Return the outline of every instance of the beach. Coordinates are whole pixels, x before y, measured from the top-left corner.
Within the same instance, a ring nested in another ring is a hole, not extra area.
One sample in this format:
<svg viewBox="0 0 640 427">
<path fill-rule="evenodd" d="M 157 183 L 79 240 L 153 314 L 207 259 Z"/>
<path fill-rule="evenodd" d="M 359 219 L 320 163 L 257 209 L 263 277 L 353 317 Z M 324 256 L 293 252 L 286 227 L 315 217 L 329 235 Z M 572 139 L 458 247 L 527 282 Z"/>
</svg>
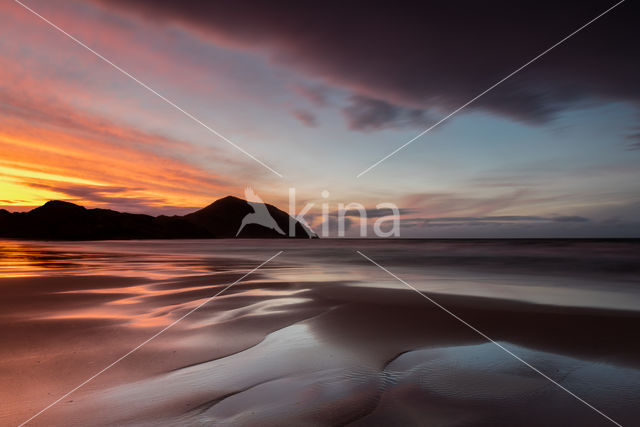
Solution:
<svg viewBox="0 0 640 427">
<path fill-rule="evenodd" d="M 74 242 L 1 241 L 0 256 L 2 384 L 0 388 L 0 425 L 19 425 L 123 356 L 127 356 L 31 420 L 27 425 L 368 425 L 586 425 L 637 424 L 640 419 L 640 246 L 639 240 L 321 240 L 305 241 L 240 239 Z M 400 281 L 356 252 L 369 257 L 405 282 Z M 234 282 L 282 250 L 280 254 L 238 282 Z M 170 328 L 144 343 L 169 324 Z"/>
</svg>

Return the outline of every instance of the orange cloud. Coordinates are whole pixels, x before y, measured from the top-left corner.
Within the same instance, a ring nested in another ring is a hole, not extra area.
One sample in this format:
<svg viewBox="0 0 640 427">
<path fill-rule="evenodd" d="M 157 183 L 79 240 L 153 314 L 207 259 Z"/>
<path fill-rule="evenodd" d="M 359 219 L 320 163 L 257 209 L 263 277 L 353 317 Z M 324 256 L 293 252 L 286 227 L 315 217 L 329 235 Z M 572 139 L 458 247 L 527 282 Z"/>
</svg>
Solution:
<svg viewBox="0 0 640 427">
<path fill-rule="evenodd" d="M 151 205 L 202 206 L 216 198 L 230 193 L 235 186 L 232 181 L 206 170 L 186 160 L 199 149 L 188 142 L 142 131 L 126 124 L 115 123 L 101 117 L 79 111 L 57 99 L 41 83 L 29 78 L 13 79 L 6 66 L 0 73 L 4 82 L 17 82 L 17 84 L 0 87 L 0 109 L 2 113 L 0 133 L 0 193 L 3 200 L 20 200 L 15 204 L 39 204 L 57 195 L 60 199 L 71 197 L 81 203 L 90 202 L 109 205 L 121 205 L 128 194 L 142 204 L 145 200 Z M 137 190 L 121 191 L 111 204 L 107 198 L 90 200 L 64 191 L 69 183 L 98 186 L 115 186 Z"/>
<path fill-rule="evenodd" d="M 63 41 L 70 49 L 61 51 L 55 43 L 60 35 L 14 4 L 1 4 L 0 31 L 12 36 L 0 48 L 0 193 L 0 205 L 16 207 L 38 205 L 52 198 L 64 199 L 87 205 L 139 211 L 159 210 L 168 207 L 192 207 L 203 206 L 242 187 L 235 177 L 251 175 L 254 165 L 230 158 L 227 148 L 203 148 L 183 139 L 143 129 L 163 129 L 166 123 L 163 116 L 140 107 L 135 97 L 120 100 L 110 92 L 110 84 L 131 84 L 128 80 L 68 40 Z M 158 70 L 161 78 L 174 80 L 183 86 L 197 86 L 197 79 L 175 78 L 183 69 L 163 53 L 138 48 L 131 43 L 132 27 L 113 31 L 114 22 L 101 23 L 100 31 L 78 20 L 63 5 L 51 17 L 64 26 L 73 24 L 74 31 L 80 31 L 94 42 L 118 49 L 119 54 L 134 58 L 137 66 L 143 65 Z M 105 74 L 114 77 L 114 81 L 104 81 L 100 77 Z M 66 67 L 65 55 L 73 62 L 73 67 Z M 139 123 L 148 117 L 151 122 L 135 125 L 128 121 Z M 24 31 L 26 25 L 34 31 Z M 204 163 L 211 159 L 211 166 Z"/>
</svg>

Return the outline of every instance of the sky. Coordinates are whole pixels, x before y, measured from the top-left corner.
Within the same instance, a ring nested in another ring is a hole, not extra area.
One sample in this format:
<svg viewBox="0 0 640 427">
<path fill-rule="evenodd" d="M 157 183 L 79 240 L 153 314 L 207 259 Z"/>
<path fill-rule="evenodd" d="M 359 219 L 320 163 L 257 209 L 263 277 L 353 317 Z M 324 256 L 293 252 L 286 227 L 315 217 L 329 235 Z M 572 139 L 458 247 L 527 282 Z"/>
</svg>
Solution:
<svg viewBox="0 0 640 427">
<path fill-rule="evenodd" d="M 363 174 L 369 167 L 617 3 L 610 1 L 564 2 L 391 2 L 376 7 L 369 2 L 280 2 L 266 6 L 258 2 L 138 1 L 110 0 L 72 1 L 21 0 L 31 11 L 11 0 L 0 3 L 0 208 L 23 212 L 52 199 L 136 213 L 184 215 L 227 195 L 242 196 L 249 185 L 267 202 L 288 210 L 290 188 L 295 188 L 297 210 L 312 202 L 307 220 L 318 228 L 324 203 L 334 213 L 340 204 L 359 203 L 367 207 L 371 220 L 380 216 L 379 203 L 393 203 L 401 209 L 401 237 L 640 237 L 640 56 L 635 42 L 640 40 L 637 3 L 625 1 L 392 156 Z M 35 12 L 126 72 L 129 77 L 37 16 Z M 348 236 L 358 231 L 356 217 L 352 217 Z"/>
</svg>

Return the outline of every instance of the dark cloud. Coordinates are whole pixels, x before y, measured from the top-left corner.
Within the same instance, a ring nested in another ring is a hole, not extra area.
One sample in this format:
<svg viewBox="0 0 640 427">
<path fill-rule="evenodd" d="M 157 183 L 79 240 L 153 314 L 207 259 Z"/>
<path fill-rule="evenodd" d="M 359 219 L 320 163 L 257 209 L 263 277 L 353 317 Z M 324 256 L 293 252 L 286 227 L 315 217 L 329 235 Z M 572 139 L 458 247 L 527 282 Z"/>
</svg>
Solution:
<svg viewBox="0 0 640 427">
<path fill-rule="evenodd" d="M 394 213 L 390 208 L 374 209 L 369 208 L 364 210 L 367 218 L 378 218 L 391 215 Z M 346 217 L 361 217 L 360 212 L 356 209 L 349 209 L 344 211 L 343 215 Z M 407 208 L 398 208 L 400 215 L 406 215 L 415 213 L 417 211 L 413 209 Z M 333 211 L 328 215 L 336 217 L 339 216 L 339 211 Z"/>
<path fill-rule="evenodd" d="M 311 127 L 317 126 L 317 121 L 315 115 L 307 110 L 298 109 L 293 111 L 292 112 L 293 116 L 305 125 Z"/>
<path fill-rule="evenodd" d="M 168 21 L 192 30 L 221 44 L 240 49 L 267 52 L 272 61 L 298 69 L 330 86 L 346 89 L 358 96 L 386 103 L 393 107 L 446 113 L 465 103 L 478 94 L 613 5 L 615 0 L 549 2 L 533 1 L 512 2 L 504 0 L 487 2 L 467 1 L 435 2 L 300 2 L 286 1 L 270 4 L 254 2 L 217 2 L 154 0 L 96 0 L 108 5 L 133 10 L 150 19 Z M 637 53 L 637 42 L 640 38 L 638 2 L 627 1 L 470 106 L 531 123 L 540 123 L 552 119 L 558 112 L 578 103 L 598 99 L 622 100 L 636 103 L 640 102 L 640 57 Z M 371 117 L 394 119 L 394 109 L 381 103 L 371 114 L 347 114 L 352 128 L 371 129 Z"/>
<path fill-rule="evenodd" d="M 560 222 L 585 222 L 589 221 L 589 219 L 584 217 L 578 216 L 560 216 L 552 218 L 553 221 Z"/>
<path fill-rule="evenodd" d="M 628 144 L 627 148 L 630 150 L 640 150 L 640 131 L 633 133 L 626 136 L 626 139 L 632 141 Z"/>
<path fill-rule="evenodd" d="M 355 130 L 369 131 L 378 130 L 386 128 L 400 128 L 410 126 L 426 127 L 434 121 L 428 119 L 426 111 L 420 109 L 399 107 L 379 99 L 375 99 L 357 95 L 353 95 L 350 99 L 350 105 L 346 106 L 342 111 L 347 121 L 349 128 Z"/>
<path fill-rule="evenodd" d="M 475 225 L 486 225 L 490 224 L 498 226 L 508 224 L 546 223 L 582 223 L 591 221 L 587 218 L 578 216 L 524 216 L 471 216 L 449 217 L 427 217 L 403 219 L 402 222 L 403 227 L 428 226 L 445 227 Z"/>
<path fill-rule="evenodd" d="M 565 223 L 554 221 L 519 221 L 499 222 L 495 221 L 477 222 L 467 222 L 429 223 L 425 225 L 424 222 L 403 219 L 401 228 L 413 237 L 448 238 L 593 238 L 624 238 L 640 236 L 640 223 L 636 221 L 615 222 L 594 220 Z"/>
<path fill-rule="evenodd" d="M 90 185 L 72 184 L 56 182 L 47 183 L 43 182 L 27 181 L 23 183 L 30 187 L 35 188 L 58 192 L 76 200 L 84 200 L 101 203 L 117 203 L 121 202 L 138 203 L 142 202 L 147 203 L 162 203 L 167 201 L 159 198 L 143 198 L 145 199 L 118 196 L 125 193 L 140 190 L 135 188 L 130 188 L 115 186 L 104 186 Z"/>
<path fill-rule="evenodd" d="M 547 217 L 539 216 L 481 216 L 479 217 L 451 217 L 429 218 L 424 218 L 424 220 L 430 223 L 439 222 L 439 223 L 456 222 L 537 222 L 541 221 L 548 222 L 550 221 L 555 222 L 585 222 L 590 220 L 579 216 L 551 216 Z"/>
<path fill-rule="evenodd" d="M 155 197 L 137 197 L 131 194 L 142 189 L 113 186 L 100 186 L 62 183 L 58 182 L 38 181 L 26 181 L 23 183 L 29 187 L 53 191 L 64 195 L 63 200 L 81 204 L 88 202 L 93 205 L 85 206 L 89 208 L 98 206 L 102 208 L 107 208 L 134 213 L 142 213 L 156 215 L 164 214 L 169 215 L 184 214 L 192 212 L 200 208 L 192 207 L 179 207 L 167 205 L 167 199 Z"/>
</svg>

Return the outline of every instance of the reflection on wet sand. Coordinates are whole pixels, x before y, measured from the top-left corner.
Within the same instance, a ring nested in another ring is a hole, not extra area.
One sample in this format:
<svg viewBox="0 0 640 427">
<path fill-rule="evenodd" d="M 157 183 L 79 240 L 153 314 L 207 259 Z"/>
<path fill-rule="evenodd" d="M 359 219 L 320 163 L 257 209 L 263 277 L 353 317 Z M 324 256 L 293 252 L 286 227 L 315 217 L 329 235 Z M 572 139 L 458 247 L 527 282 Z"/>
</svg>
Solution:
<svg viewBox="0 0 640 427">
<path fill-rule="evenodd" d="M 604 418 L 380 271 L 362 260 L 353 249 L 363 250 L 623 425 L 639 419 L 640 347 L 637 242 L 549 242 L 542 244 L 500 242 L 263 242 L 243 241 L 69 242 L 1 242 L 0 267 L 3 379 L 0 389 L 0 423 L 17 425 L 281 249 L 285 254 L 230 289 L 33 421 L 33 425 L 210 425 L 216 423 L 239 425 L 461 425 L 567 425 L 608 425 Z"/>
</svg>

